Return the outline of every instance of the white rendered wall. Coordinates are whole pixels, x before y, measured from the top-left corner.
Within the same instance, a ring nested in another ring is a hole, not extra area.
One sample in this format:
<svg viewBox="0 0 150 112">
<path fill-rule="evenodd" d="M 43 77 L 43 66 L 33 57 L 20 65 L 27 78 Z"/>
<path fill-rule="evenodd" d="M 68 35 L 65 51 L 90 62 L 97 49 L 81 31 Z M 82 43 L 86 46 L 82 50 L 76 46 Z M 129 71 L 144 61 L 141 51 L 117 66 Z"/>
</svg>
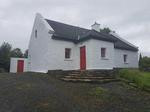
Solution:
<svg viewBox="0 0 150 112">
<path fill-rule="evenodd" d="M 17 68 L 18 60 L 24 60 L 24 72 L 28 71 L 28 60 L 24 58 L 11 58 L 10 61 L 10 72 L 12 73 L 16 73 L 17 72 Z"/>
<path fill-rule="evenodd" d="M 80 47 L 81 47 L 85 46 L 86 50 L 86 69 L 92 69 L 90 68 L 91 64 L 92 56 L 91 58 L 92 54 L 92 45 L 91 47 L 92 43 L 92 39 L 88 40 L 87 41 L 78 43 L 76 46 L 75 52 L 76 52 L 74 57 L 76 61 L 75 62 L 75 66 L 76 68 L 74 69 L 80 69 Z"/>
<path fill-rule="evenodd" d="M 115 68 L 138 68 L 138 52 L 136 52 L 125 50 L 115 49 L 114 52 L 115 50 L 114 54 L 115 53 L 114 59 L 115 58 L 114 60 Z M 127 63 L 124 63 L 123 55 L 126 54 L 127 54 Z"/>
<path fill-rule="evenodd" d="M 90 40 L 89 41 L 86 48 L 87 48 L 87 54 L 86 52 L 87 58 L 87 69 L 112 69 L 114 64 L 113 65 L 114 55 L 114 44 L 111 42 L 103 41 L 92 39 Z M 101 58 L 101 49 L 102 47 L 106 48 L 106 58 Z"/>
<path fill-rule="evenodd" d="M 73 42 L 68 42 L 59 40 L 55 40 L 51 39 L 50 38 L 51 44 L 49 44 L 49 52 L 46 57 L 49 57 L 49 60 L 45 58 L 47 61 L 48 70 L 60 69 L 67 70 L 76 70 L 80 69 L 80 47 L 85 46 L 86 48 L 86 69 L 112 69 L 113 67 L 114 48 L 114 44 L 113 43 L 97 40 L 91 39 L 84 42 L 81 42 L 77 44 L 71 43 Z M 67 60 L 65 58 L 65 48 L 71 48 L 72 50 L 71 55 L 71 59 Z M 107 50 L 106 58 L 104 59 L 101 58 L 101 47 L 105 47 Z M 57 50 L 52 49 L 50 48 L 54 48 Z"/>
<path fill-rule="evenodd" d="M 28 63 L 29 71 L 42 72 L 46 72 L 46 62 L 49 60 L 45 61 L 48 57 L 45 59 L 44 60 L 44 56 L 45 58 L 48 52 L 48 48 L 50 43 L 49 42 L 49 36 L 50 34 L 48 35 L 49 30 L 47 26 L 46 28 L 45 22 L 44 24 L 45 21 L 43 17 L 41 15 L 37 14 L 35 20 L 31 35 L 29 46 L 28 57 L 28 61 L 29 59 Z M 35 30 L 37 30 L 37 38 L 35 38 Z"/>
<path fill-rule="evenodd" d="M 43 72 L 47 72 L 49 70 L 56 70 L 60 69 L 67 70 L 72 70 L 75 68 L 76 68 L 74 63 L 77 61 L 74 59 L 74 55 L 76 55 L 75 48 L 76 45 L 74 43 L 65 41 L 55 40 L 51 39 L 52 34 L 48 34 L 49 30 L 53 30 L 44 19 L 42 16 L 38 15 L 37 14 L 34 25 L 29 45 L 29 52 L 28 56 L 29 60 L 28 66 L 29 64 L 29 71 Z M 72 50 L 71 59 L 67 60 L 65 58 L 65 48 L 71 48 Z M 34 33 L 36 29 L 38 33 L 36 34 L 38 35 L 36 39 L 34 35 Z"/>
<path fill-rule="evenodd" d="M 48 52 L 45 58 L 45 62 L 46 60 L 47 62 L 48 70 L 62 69 L 63 70 L 74 70 L 76 68 L 75 64 L 77 61 L 75 57 L 76 55 L 76 47 L 74 43 L 70 42 L 63 41 L 50 39 L 49 42 L 52 44 L 49 44 L 49 48 L 51 49 L 48 49 Z M 71 58 L 69 59 L 65 59 L 65 48 L 71 48 Z M 47 60 L 46 58 L 47 56 L 48 58 Z"/>
</svg>

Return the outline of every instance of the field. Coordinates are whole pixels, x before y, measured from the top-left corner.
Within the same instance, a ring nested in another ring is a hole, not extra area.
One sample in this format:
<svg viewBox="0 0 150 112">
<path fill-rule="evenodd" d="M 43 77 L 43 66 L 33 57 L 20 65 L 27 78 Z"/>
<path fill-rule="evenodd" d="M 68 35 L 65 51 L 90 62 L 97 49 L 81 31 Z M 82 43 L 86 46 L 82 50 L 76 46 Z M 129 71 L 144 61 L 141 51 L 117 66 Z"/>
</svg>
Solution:
<svg viewBox="0 0 150 112">
<path fill-rule="evenodd" d="M 114 82 L 102 84 L 88 83 L 76 83 L 66 82 L 59 80 L 59 76 L 55 74 L 53 76 L 51 75 L 39 73 L 30 73 L 14 74 L 4 73 L 0 75 L 0 112 L 150 112 L 150 93 L 141 90 L 128 85 L 123 82 Z"/>
</svg>

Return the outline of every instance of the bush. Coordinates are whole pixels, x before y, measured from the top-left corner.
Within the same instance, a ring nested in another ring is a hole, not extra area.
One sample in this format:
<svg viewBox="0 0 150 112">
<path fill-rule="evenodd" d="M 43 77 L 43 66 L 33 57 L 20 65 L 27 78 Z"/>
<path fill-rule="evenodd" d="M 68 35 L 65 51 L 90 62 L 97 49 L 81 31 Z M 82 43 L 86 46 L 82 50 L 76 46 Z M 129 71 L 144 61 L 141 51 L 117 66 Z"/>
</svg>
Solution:
<svg viewBox="0 0 150 112">
<path fill-rule="evenodd" d="M 149 71 L 150 73 L 150 57 L 140 57 L 139 62 L 139 66 L 140 70 L 145 71 Z"/>
<path fill-rule="evenodd" d="M 150 89 L 150 73 L 142 72 L 138 71 L 140 70 L 127 69 L 123 69 L 119 71 L 119 75 L 120 77 L 128 80 L 131 81 L 136 84 L 139 88 L 144 89 Z"/>
</svg>

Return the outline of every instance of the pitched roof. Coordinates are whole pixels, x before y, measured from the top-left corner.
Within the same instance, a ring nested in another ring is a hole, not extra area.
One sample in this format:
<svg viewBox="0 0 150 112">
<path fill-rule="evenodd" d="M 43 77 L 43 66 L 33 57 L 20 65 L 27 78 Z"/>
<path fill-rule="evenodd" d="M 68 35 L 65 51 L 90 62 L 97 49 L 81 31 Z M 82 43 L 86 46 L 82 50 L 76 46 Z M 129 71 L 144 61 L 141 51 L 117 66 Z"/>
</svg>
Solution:
<svg viewBox="0 0 150 112">
<path fill-rule="evenodd" d="M 62 40 L 71 41 L 75 43 L 76 43 L 87 40 L 88 39 L 92 38 L 100 40 L 114 42 L 114 46 L 115 48 L 129 50 L 134 51 L 138 51 L 138 48 L 132 46 L 124 42 L 120 39 L 112 35 L 100 32 L 94 31 L 96 30 L 91 30 L 79 27 L 66 24 L 58 22 L 51 20 L 45 19 L 48 23 L 53 29 L 54 30 L 53 39 L 57 39 Z"/>
<path fill-rule="evenodd" d="M 55 35 L 66 38 L 66 39 L 77 40 L 78 40 L 78 36 L 81 35 L 82 35 L 89 31 L 89 30 L 82 28 L 70 25 L 69 25 L 62 23 L 46 19 L 46 20 L 53 29 L 55 31 Z"/>
</svg>

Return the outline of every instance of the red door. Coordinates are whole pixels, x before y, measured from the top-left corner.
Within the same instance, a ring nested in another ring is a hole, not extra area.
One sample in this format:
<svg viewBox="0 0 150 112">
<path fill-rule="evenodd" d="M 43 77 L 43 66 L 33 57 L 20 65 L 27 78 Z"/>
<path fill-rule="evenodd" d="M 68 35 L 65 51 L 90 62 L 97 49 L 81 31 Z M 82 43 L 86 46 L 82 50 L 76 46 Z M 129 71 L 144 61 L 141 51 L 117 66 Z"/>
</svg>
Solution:
<svg viewBox="0 0 150 112">
<path fill-rule="evenodd" d="M 85 46 L 81 47 L 80 48 L 80 68 L 81 70 L 85 70 L 86 68 L 86 51 Z"/>
<path fill-rule="evenodd" d="M 17 72 L 23 72 L 24 70 L 24 60 L 18 60 L 17 65 Z"/>
</svg>

